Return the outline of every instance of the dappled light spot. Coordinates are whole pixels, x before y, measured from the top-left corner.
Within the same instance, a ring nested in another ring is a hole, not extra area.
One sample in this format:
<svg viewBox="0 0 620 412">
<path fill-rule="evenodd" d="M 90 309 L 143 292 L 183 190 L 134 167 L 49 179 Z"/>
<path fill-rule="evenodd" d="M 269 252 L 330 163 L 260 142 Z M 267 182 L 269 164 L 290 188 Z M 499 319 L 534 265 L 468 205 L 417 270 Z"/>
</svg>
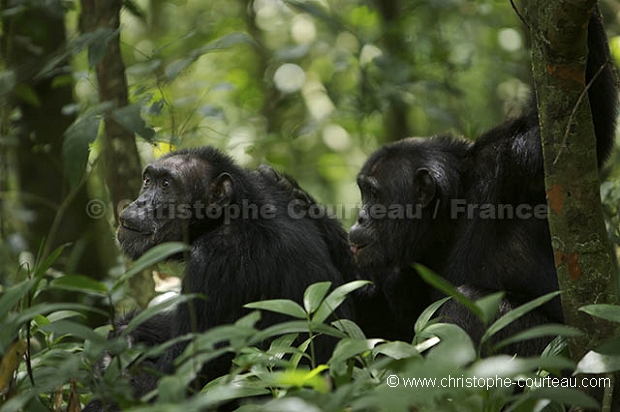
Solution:
<svg viewBox="0 0 620 412">
<path fill-rule="evenodd" d="M 274 74 L 274 81 L 277 88 L 284 93 L 291 93 L 299 91 L 303 85 L 306 77 L 303 69 L 296 64 L 286 63 L 279 67 Z"/>
</svg>

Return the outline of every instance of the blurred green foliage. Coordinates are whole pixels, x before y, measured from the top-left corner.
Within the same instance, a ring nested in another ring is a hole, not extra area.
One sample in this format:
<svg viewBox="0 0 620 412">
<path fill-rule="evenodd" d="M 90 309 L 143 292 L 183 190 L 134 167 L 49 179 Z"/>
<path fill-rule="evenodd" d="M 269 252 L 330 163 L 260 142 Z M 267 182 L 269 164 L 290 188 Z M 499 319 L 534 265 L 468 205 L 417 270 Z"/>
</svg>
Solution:
<svg viewBox="0 0 620 412">
<path fill-rule="evenodd" d="M 459 0 L 406 2 L 396 27 L 387 24 L 377 9 L 362 1 L 183 1 L 132 1 L 139 14 L 125 9 L 122 18 L 123 56 L 126 62 L 132 102 L 140 107 L 143 117 L 158 133 L 140 146 L 144 160 L 149 160 L 169 147 L 213 145 L 230 153 L 238 161 L 250 167 L 267 162 L 290 173 L 324 203 L 354 203 L 359 199 L 353 178 L 368 154 L 382 143 L 395 138 L 385 134 L 392 99 L 406 103 L 407 128 L 403 135 L 429 135 L 451 131 L 472 137 L 511 114 L 515 114 L 528 95 L 529 57 L 521 24 L 507 2 Z M 86 57 L 83 53 L 76 60 L 76 93 L 84 109 L 96 102 L 94 75 L 87 72 Z M 401 39 L 397 50 L 385 39 L 390 36 Z"/>
</svg>

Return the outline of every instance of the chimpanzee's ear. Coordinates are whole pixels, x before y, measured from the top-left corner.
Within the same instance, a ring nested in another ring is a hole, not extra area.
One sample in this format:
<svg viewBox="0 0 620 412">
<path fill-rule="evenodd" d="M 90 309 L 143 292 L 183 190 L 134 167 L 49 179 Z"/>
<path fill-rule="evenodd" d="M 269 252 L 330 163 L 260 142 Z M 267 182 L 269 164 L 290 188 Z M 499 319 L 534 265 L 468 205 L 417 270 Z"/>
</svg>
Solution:
<svg viewBox="0 0 620 412">
<path fill-rule="evenodd" d="M 430 173 L 428 169 L 424 168 L 418 168 L 415 173 L 414 177 L 413 186 L 414 196 L 416 200 L 422 207 L 426 207 L 432 201 L 435 196 L 436 192 L 436 182 L 434 178 Z"/>
<path fill-rule="evenodd" d="M 224 206 L 229 205 L 231 201 L 233 196 L 233 181 L 231 175 L 228 173 L 224 172 L 219 175 L 211 182 L 211 186 L 209 196 L 209 204 L 212 205 Z"/>
</svg>

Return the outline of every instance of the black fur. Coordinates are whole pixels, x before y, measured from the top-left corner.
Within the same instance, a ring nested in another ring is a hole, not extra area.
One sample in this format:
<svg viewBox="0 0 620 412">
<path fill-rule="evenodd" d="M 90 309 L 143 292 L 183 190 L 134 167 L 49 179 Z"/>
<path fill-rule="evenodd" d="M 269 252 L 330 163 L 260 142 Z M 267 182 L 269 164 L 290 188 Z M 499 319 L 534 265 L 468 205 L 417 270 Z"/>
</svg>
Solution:
<svg viewBox="0 0 620 412">
<path fill-rule="evenodd" d="M 363 205 L 357 223 L 350 229 L 350 239 L 357 263 L 364 271 L 369 271 L 389 304 L 399 327 L 384 331 L 406 340 L 411 339 L 415 320 L 423 308 L 440 295 L 421 280 L 411 266 L 415 261 L 429 267 L 455 285 L 464 287 L 473 297 L 496 291 L 507 291 L 503 306 L 504 310 L 558 289 L 547 217 L 484 219 L 477 210 L 471 217 L 457 212 L 453 200 L 458 199 L 469 205 L 528 205 L 532 210 L 539 205 L 545 205 L 543 162 L 536 103 L 533 97 L 525 114 L 501 124 L 472 142 L 451 136 L 441 136 L 425 139 L 406 139 L 383 147 L 370 156 L 358 176 Z M 591 19 L 588 32 L 589 51 L 586 84 L 605 65 L 588 92 L 597 140 L 597 155 L 600 168 L 608 157 L 613 145 L 617 111 L 618 89 L 600 16 L 596 10 Z M 520 328 L 543 323 L 564 321 L 558 297 L 521 323 Z M 372 218 L 373 205 L 401 205 L 417 205 L 419 215 L 404 219 Z M 453 303 L 444 308 L 443 314 L 450 320 L 460 324 L 475 338 L 480 338 L 481 326 L 459 306 Z M 515 350 L 523 354 L 541 351 L 543 342 L 537 345 L 526 345 Z"/>
</svg>

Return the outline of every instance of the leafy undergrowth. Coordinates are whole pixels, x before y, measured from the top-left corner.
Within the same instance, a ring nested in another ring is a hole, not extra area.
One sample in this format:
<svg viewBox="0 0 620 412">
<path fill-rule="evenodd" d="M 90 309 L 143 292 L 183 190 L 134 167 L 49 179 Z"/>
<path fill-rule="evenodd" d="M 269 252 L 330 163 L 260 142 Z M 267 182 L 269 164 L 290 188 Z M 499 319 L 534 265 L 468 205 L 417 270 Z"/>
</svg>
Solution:
<svg viewBox="0 0 620 412">
<path fill-rule="evenodd" d="M 102 297 L 112 302 L 126 280 L 148 266 L 184 249 L 182 244 L 163 244 L 146 254 L 114 284 L 107 285 L 76 274 L 50 277 L 46 274 L 59 253 L 60 249 L 24 273 L 25 280 L 5 291 L 0 297 L 0 375 L 1 411 L 77 411 L 92 398 L 112 399 L 125 411 L 199 411 L 215 409 L 232 401 L 243 411 L 453 411 L 563 411 L 569 406 L 599 408 L 594 400 L 573 387 L 571 371 L 591 374 L 601 387 L 609 383 L 606 373 L 620 370 L 620 345 L 616 339 L 586 355 L 577 366 L 565 357 L 566 339 L 580 332 L 564 325 L 547 325 L 536 327 L 507 339 L 493 339 L 502 329 L 521 316 L 553 298 L 554 293 L 534 300 L 497 319 L 496 314 L 502 294 L 488 296 L 478 301 L 470 301 L 424 268 L 418 268 L 425 279 L 467 307 L 488 327 L 478 347 L 457 325 L 441 323 L 432 316 L 449 297 L 429 306 L 416 322 L 414 342 L 401 342 L 367 337 L 354 322 L 345 319 L 333 321 L 331 315 L 350 293 L 367 283 L 359 280 L 332 290 L 327 282 L 312 285 L 306 291 L 302 305 L 288 300 L 263 301 L 247 305 L 248 315 L 234 323 L 175 339 L 189 341 L 186 350 L 176 361 L 176 373 L 160 379 L 157 389 L 139 401 L 131 400 L 129 377 L 140 360 L 161 354 L 172 342 L 152 348 L 129 347 L 125 337 L 138 324 L 184 300 L 201 297 L 180 296 L 149 308 L 134 319 L 118 339 L 106 340 L 110 327 L 91 329 L 81 322 L 86 313 L 93 311 L 110 318 L 114 315 L 88 305 L 73 303 L 37 303 L 42 292 L 57 289 Z M 204 364 L 222 353 L 233 354 L 234 358 L 229 374 L 211 382 L 186 397 L 187 390 Z M 521 358 L 498 354 L 506 345 L 542 336 L 556 336 L 540 357 Z M 339 340 L 330 359 L 325 364 L 317 364 L 313 356 L 313 339 L 320 335 L 333 336 Z M 620 307 L 596 304 L 582 309 L 589 314 L 620 323 Z M 264 310 L 288 314 L 291 320 L 259 331 L 255 326 Z M 111 354 L 111 363 L 102 375 L 98 366 L 103 352 Z M 265 341 L 272 342 L 267 349 L 259 344 Z"/>
</svg>

